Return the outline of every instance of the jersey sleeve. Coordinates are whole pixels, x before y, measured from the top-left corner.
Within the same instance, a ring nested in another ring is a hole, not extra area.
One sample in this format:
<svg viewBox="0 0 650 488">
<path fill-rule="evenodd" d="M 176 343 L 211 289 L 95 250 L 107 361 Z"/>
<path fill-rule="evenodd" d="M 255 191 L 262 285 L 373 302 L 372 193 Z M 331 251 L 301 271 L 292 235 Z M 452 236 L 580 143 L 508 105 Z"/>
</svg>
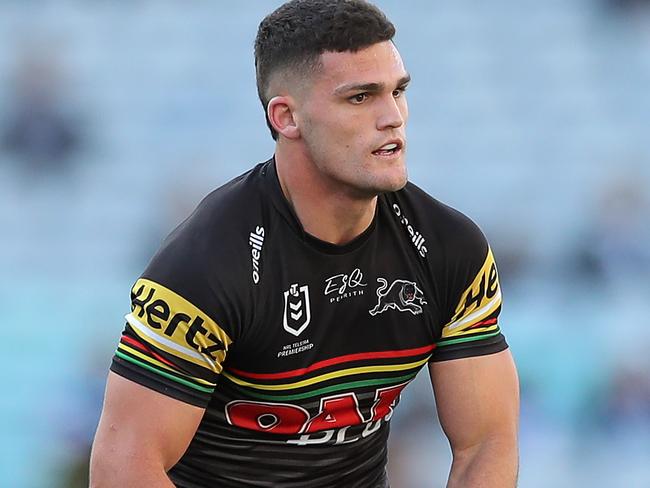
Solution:
<svg viewBox="0 0 650 488">
<path fill-rule="evenodd" d="M 502 303 L 502 296 L 497 268 L 493 254 L 483 234 L 468 218 L 464 229 L 456 234 L 447 254 L 448 263 L 448 286 L 444 302 L 446 309 L 445 319 L 431 361 L 441 361 L 496 353 L 508 348 L 505 338 L 501 332 L 498 321 Z"/>
<path fill-rule="evenodd" d="M 223 286 L 211 257 L 218 251 L 195 236 L 188 238 L 182 230 L 169 237 L 131 289 L 131 311 L 126 316 L 126 324 L 111 365 L 111 370 L 115 373 L 158 392 L 193 405 L 205 407 L 210 400 L 229 350 L 238 336 L 241 319 L 238 313 L 237 301 L 228 287 Z"/>
</svg>

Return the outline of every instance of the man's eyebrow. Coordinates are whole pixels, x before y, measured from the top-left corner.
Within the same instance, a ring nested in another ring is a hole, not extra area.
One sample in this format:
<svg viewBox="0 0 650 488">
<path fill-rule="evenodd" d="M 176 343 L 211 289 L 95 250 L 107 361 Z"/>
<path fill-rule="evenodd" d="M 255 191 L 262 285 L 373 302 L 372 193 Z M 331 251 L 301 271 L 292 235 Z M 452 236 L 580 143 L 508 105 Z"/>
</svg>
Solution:
<svg viewBox="0 0 650 488">
<path fill-rule="evenodd" d="M 397 87 L 402 87 L 407 84 L 410 83 L 411 79 L 411 78 L 410 74 L 408 74 L 398 80 Z"/>
<path fill-rule="evenodd" d="M 367 92 L 379 92 L 385 88 L 385 83 L 352 83 L 350 84 L 343 85 L 335 89 L 334 94 L 337 95 L 341 95 L 352 91 Z M 411 81 L 411 77 L 407 74 L 398 80 L 396 87 L 402 87 L 407 84 Z"/>
</svg>

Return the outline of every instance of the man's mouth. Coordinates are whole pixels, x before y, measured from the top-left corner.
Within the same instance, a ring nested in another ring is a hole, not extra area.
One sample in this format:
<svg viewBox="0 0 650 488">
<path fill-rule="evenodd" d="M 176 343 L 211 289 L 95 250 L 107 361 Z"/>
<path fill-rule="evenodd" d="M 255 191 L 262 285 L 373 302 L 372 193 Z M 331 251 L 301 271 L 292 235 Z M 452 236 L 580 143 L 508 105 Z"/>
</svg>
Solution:
<svg viewBox="0 0 650 488">
<path fill-rule="evenodd" d="M 397 141 L 388 143 L 373 151 L 372 150 L 373 155 L 380 156 L 385 156 L 383 157 L 392 156 L 398 154 L 401 150 L 403 145 L 400 141 Z"/>
</svg>

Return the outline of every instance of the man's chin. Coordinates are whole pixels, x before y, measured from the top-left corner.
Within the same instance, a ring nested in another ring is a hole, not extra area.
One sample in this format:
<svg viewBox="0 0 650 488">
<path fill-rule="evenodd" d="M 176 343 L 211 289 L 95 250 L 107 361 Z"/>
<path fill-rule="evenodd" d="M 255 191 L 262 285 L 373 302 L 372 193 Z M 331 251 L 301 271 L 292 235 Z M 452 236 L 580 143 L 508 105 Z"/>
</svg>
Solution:
<svg viewBox="0 0 650 488">
<path fill-rule="evenodd" d="M 398 191 L 404 188 L 408 180 L 405 174 L 402 178 L 396 178 L 389 181 L 378 182 L 375 187 L 371 189 L 371 194 L 376 195 L 394 192 Z"/>
<path fill-rule="evenodd" d="M 382 193 L 393 192 L 400 190 L 407 184 L 408 178 L 406 171 L 403 171 L 395 175 L 391 175 L 391 177 L 386 179 L 384 187 Z"/>
<path fill-rule="evenodd" d="M 364 199 L 376 197 L 377 195 L 401 190 L 407 184 L 408 178 L 405 167 L 400 171 L 395 171 L 396 167 L 393 170 L 382 174 L 377 174 L 372 178 L 367 179 L 359 181 L 357 183 L 349 186 L 357 196 L 355 197 Z"/>
</svg>

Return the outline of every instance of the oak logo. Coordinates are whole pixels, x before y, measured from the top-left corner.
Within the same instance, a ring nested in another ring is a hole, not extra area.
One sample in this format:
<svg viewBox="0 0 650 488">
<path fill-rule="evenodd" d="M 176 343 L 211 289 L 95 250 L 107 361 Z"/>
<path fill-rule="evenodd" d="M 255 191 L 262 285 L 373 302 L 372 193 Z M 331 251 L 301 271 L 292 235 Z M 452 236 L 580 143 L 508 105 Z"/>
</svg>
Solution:
<svg viewBox="0 0 650 488">
<path fill-rule="evenodd" d="M 310 323 L 311 315 L 309 293 L 308 285 L 299 286 L 298 284 L 292 284 L 289 290 L 284 292 L 284 306 L 283 325 L 285 330 L 295 336 L 299 336 L 307 327 Z"/>
<path fill-rule="evenodd" d="M 367 412 L 361 410 L 357 396 L 352 392 L 339 394 L 321 398 L 319 411 L 313 416 L 302 407 L 292 404 L 237 400 L 229 402 L 225 407 L 226 420 L 231 425 L 252 431 L 294 436 L 299 434 L 298 438 L 286 440 L 285 443 L 303 446 L 317 444 L 348 444 L 369 436 L 376 432 L 381 426 L 382 422 L 387 422 L 392 416 L 402 391 L 408 383 L 403 383 L 393 386 L 376 389 L 374 401 Z M 359 427 L 356 434 L 352 433 L 349 428 Z"/>
<path fill-rule="evenodd" d="M 147 324 L 151 329 L 159 331 L 177 343 L 181 342 L 183 337 L 185 343 L 200 353 L 208 355 L 215 359 L 220 359 L 226 349 L 223 339 L 227 337 L 214 322 L 185 300 L 169 290 L 150 281 L 141 279 L 134 286 L 131 293 L 131 303 L 132 315 L 137 318 L 139 322 Z M 224 337 L 220 338 L 213 332 L 221 333 Z M 179 312 L 180 308 L 190 313 Z"/>
</svg>

